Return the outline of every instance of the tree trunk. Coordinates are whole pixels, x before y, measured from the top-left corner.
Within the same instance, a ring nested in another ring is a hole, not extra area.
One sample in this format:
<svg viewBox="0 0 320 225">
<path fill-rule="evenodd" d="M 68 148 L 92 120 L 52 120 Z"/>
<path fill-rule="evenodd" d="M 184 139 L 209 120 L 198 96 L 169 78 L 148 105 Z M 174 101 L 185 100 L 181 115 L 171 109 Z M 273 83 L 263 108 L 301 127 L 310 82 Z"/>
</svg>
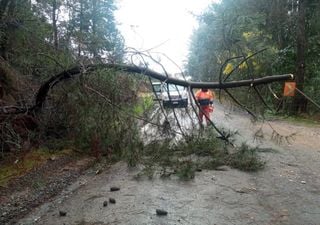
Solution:
<svg viewBox="0 0 320 225">
<path fill-rule="evenodd" d="M 57 21 L 57 8 L 58 10 L 57 0 L 53 0 L 52 5 L 52 14 L 53 36 L 54 46 L 57 51 L 58 48 L 58 38 Z"/>
<path fill-rule="evenodd" d="M 0 3 L 0 20 L 3 21 L 3 17 L 6 11 L 9 4 L 10 0 L 1 0 Z"/>
<path fill-rule="evenodd" d="M 9 44 L 10 46 L 10 34 L 12 34 L 15 29 L 18 29 L 16 27 L 12 26 L 10 26 L 8 22 L 13 19 L 14 15 L 17 5 L 17 1 L 15 0 L 1 0 L 0 3 L 0 18 L 1 28 L 0 32 L 2 32 L 1 38 L 0 41 L 0 55 L 3 59 L 8 60 L 8 53 L 10 49 Z"/>
<path fill-rule="evenodd" d="M 92 30 L 93 38 L 93 42 L 91 48 L 92 46 L 92 51 L 94 58 L 96 58 L 98 57 L 97 46 L 97 36 L 96 38 L 97 32 L 97 12 L 98 14 L 97 5 L 97 0 L 92 0 Z"/>
<path fill-rule="evenodd" d="M 0 20 L 2 24 L 4 20 L 4 16 L 10 1 L 8 0 L 1 0 L 0 3 Z M 1 39 L 0 40 L 0 56 L 5 59 L 7 58 L 6 55 L 6 45 L 7 39 L 6 35 L 2 35 Z M 7 31 L 3 29 L 0 31 L 4 33 Z"/>
<path fill-rule="evenodd" d="M 295 80 L 297 84 L 297 88 L 302 91 L 303 91 L 304 88 L 305 74 L 306 69 L 305 58 L 307 46 L 306 25 L 306 0 L 299 0 L 298 5 L 298 13 L 297 36 L 297 50 L 296 69 L 296 73 Z M 293 113 L 296 114 L 304 112 L 306 112 L 307 105 L 307 101 L 302 95 L 297 93 L 293 100 Z"/>
<path fill-rule="evenodd" d="M 78 50 L 78 55 L 80 58 L 81 54 L 81 49 L 83 38 L 83 18 L 84 20 L 83 16 L 84 18 L 83 11 L 84 9 L 83 2 L 84 1 L 80 0 L 80 16 L 79 21 L 80 19 L 79 24 L 79 35 L 78 39 L 79 37 Z"/>
</svg>

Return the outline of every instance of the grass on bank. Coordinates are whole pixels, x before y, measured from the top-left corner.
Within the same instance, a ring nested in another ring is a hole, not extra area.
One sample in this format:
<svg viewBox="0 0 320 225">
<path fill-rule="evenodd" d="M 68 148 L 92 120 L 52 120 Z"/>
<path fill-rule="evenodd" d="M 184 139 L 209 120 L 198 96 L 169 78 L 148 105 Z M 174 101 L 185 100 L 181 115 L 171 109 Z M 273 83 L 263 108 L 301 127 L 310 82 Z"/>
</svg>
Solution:
<svg viewBox="0 0 320 225">
<path fill-rule="evenodd" d="M 17 157 L 15 161 L 10 161 L 5 163 L 0 166 L 0 186 L 5 187 L 7 186 L 8 182 L 12 179 L 19 177 L 40 166 L 47 162 L 48 159 L 53 158 L 58 158 L 64 155 L 68 155 L 73 154 L 71 150 L 67 149 L 57 152 L 50 151 L 49 149 L 45 148 L 40 148 L 28 152 Z"/>
<path fill-rule="evenodd" d="M 299 115 L 292 115 L 280 113 L 275 113 L 268 111 L 266 111 L 265 115 L 264 115 L 267 120 L 280 120 L 288 122 L 299 125 L 309 126 L 318 125 L 320 124 L 320 114 L 309 115 L 305 114 Z"/>
</svg>

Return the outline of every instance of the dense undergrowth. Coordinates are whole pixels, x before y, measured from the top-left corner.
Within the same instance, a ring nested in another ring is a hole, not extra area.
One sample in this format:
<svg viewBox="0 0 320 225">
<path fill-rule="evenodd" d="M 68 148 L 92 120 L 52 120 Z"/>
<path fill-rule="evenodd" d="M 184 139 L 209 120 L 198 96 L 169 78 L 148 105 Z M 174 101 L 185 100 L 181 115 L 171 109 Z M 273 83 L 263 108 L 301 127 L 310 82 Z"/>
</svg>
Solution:
<svg viewBox="0 0 320 225">
<path fill-rule="evenodd" d="M 52 93 L 46 109 L 48 112 L 41 117 L 43 129 L 47 131 L 41 135 L 49 136 L 52 141 L 56 140 L 58 144 L 64 141 L 64 146 L 68 144 L 80 151 L 92 154 L 96 157 L 105 156 L 115 159 L 122 158 L 124 154 L 127 154 L 127 148 L 134 149 L 140 145 L 139 140 L 137 122 L 132 116 L 137 110 L 141 101 L 136 94 L 135 80 L 125 75 L 109 70 L 102 70 L 88 76 L 80 76 L 79 79 L 67 82 Z M 53 106 L 56 110 L 51 110 Z"/>
<path fill-rule="evenodd" d="M 46 161 L 48 157 L 36 157 L 35 162 L 30 159 L 25 161 L 20 157 L 32 152 L 46 155 L 49 150 L 52 154 L 58 154 L 66 149 L 70 149 L 74 152 L 96 157 L 98 159 L 104 157 L 110 162 L 126 159 L 131 166 L 139 157 L 137 153 L 142 147 L 142 142 L 139 136 L 138 122 L 133 116 L 143 116 L 154 106 L 151 96 L 142 97 L 138 96 L 141 81 L 141 77 L 132 76 L 111 70 L 101 70 L 93 73 L 82 74 L 77 78 L 56 84 L 51 90 L 47 99 L 41 110 L 34 114 L 14 115 L 8 115 L 0 119 L 1 130 L 0 145 L 1 149 L 0 160 L 2 161 L 0 171 L 0 180 L 7 182 L 7 177 L 14 177 L 19 176 L 38 166 L 37 160 L 42 163 Z M 13 163 L 20 158 L 19 163 Z M 19 167 L 18 171 L 12 167 Z"/>
</svg>

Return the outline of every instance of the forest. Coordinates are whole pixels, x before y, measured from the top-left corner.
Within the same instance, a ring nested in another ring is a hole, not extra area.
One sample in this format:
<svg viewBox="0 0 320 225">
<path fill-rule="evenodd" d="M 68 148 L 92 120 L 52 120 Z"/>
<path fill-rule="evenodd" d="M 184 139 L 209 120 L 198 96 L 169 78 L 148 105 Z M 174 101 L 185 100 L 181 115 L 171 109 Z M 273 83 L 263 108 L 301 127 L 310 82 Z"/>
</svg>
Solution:
<svg viewBox="0 0 320 225">
<path fill-rule="evenodd" d="M 108 92 L 115 102 L 119 101 L 118 85 L 125 89 L 131 83 L 121 81 L 121 77 L 112 72 L 97 72 L 93 79 L 76 79 L 67 85 L 60 85 L 50 99 L 48 103 L 43 109 L 43 113 L 31 111 L 26 113 L 12 112 L 20 108 L 27 109 L 33 105 L 35 95 L 39 86 L 51 77 L 75 65 L 82 65 L 103 62 L 122 62 L 124 51 L 124 40 L 117 28 L 114 13 L 116 6 L 113 0 L 95 1 L 84 0 L 78 1 L 43 0 L 38 1 L 20 0 L 5 0 L 0 3 L 1 24 L 0 28 L 1 78 L 1 100 L 2 152 L 17 149 L 23 149 L 25 145 L 42 145 L 41 140 L 49 138 L 58 139 L 68 134 L 70 139 L 81 132 L 86 138 L 79 145 L 87 145 L 93 138 L 93 129 L 98 133 L 107 128 L 99 125 L 98 116 L 106 121 L 107 126 L 111 126 L 107 121 L 116 121 L 107 106 L 101 106 L 101 103 L 84 91 L 85 82 L 89 82 Z M 90 119 L 90 114 L 98 117 Z M 29 144 L 34 141 L 39 143 Z M 97 111 L 101 112 L 97 116 Z"/>
<path fill-rule="evenodd" d="M 320 2 L 316 0 L 230 0 L 212 1 L 205 10 L 197 14 L 190 12 L 198 23 L 191 36 L 187 59 L 177 77 L 169 74 L 159 57 L 152 54 L 153 49 L 139 50 L 126 45 L 125 35 L 121 34 L 115 14 L 118 8 L 118 0 L 0 0 L 0 224 L 235 224 L 317 224 L 320 220 L 319 197 L 319 179 L 320 59 Z M 205 114 L 197 96 L 199 90 L 210 89 L 216 94 L 206 101 L 211 111 Z M 285 83 L 294 84 L 289 96 L 284 95 Z M 176 107 L 173 102 L 177 103 L 184 96 L 184 107 Z M 173 107 L 164 107 L 164 95 L 168 104 Z M 153 70 L 152 65 L 156 65 L 160 71 Z M 156 94 L 155 83 L 160 91 Z"/>
<path fill-rule="evenodd" d="M 235 69 L 237 76 L 230 76 L 231 79 L 247 78 L 274 74 L 293 73 L 295 77 L 297 88 L 313 99 L 318 103 L 320 86 L 319 67 L 319 40 L 320 24 L 318 20 L 320 9 L 320 3 L 315 0 L 275 0 L 269 1 L 257 0 L 243 0 L 239 1 L 229 0 L 224 0 L 219 4 L 212 4 L 203 14 L 198 16 L 199 28 L 193 33 L 187 67 L 189 72 L 197 79 L 217 80 L 221 69 L 224 75 Z M 290 114 L 313 113 L 319 110 L 302 95 L 298 93 L 294 98 L 283 99 L 277 104 L 269 98 L 268 101 L 281 111 Z M 243 58 L 256 54 L 250 60 L 243 62 Z M 275 91 L 281 95 L 281 87 L 275 87 Z"/>
</svg>

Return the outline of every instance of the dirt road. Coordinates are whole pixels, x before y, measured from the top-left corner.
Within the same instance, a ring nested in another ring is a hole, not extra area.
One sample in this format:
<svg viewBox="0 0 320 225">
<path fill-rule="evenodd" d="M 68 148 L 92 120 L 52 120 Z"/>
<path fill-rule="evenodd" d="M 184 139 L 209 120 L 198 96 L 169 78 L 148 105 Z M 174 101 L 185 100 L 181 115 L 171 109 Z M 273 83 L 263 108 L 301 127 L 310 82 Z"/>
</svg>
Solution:
<svg viewBox="0 0 320 225">
<path fill-rule="evenodd" d="M 285 122 L 278 121 L 268 124 L 252 123 L 247 115 L 242 112 L 233 112 L 229 115 L 221 106 L 216 105 L 213 120 L 220 126 L 229 129 L 237 129 L 240 134 L 237 138 L 238 145 L 245 140 L 249 144 L 258 146 L 267 150 L 260 153 L 262 157 L 267 163 L 265 169 L 256 173 L 247 173 L 232 169 L 224 171 L 206 171 L 198 172 L 194 180 L 185 183 L 174 178 L 169 179 L 135 180 L 134 175 L 138 173 L 139 169 L 128 169 L 124 163 L 119 163 L 97 175 L 92 171 L 81 177 L 72 185 L 53 200 L 38 208 L 32 213 L 20 221 L 19 224 L 84 224 L 140 224 L 207 224 L 228 225 L 232 224 L 241 225 L 249 224 L 270 225 L 280 224 L 297 225 L 320 225 L 320 127 L 316 125 L 309 126 L 292 124 Z M 271 126 L 283 136 L 296 133 L 295 140 L 290 144 L 284 142 L 278 145 L 271 140 L 272 132 Z M 156 209 L 162 209 L 168 212 L 168 216 L 156 216 Z M 102 204 L 110 198 L 114 198 L 117 202 L 104 207 Z M 255 141 L 253 136 L 260 127 L 261 129 L 259 142 Z M 121 187 L 119 191 L 113 192 L 109 190 L 113 186 Z M 59 216 L 59 210 L 66 211 L 66 216 Z"/>
</svg>

